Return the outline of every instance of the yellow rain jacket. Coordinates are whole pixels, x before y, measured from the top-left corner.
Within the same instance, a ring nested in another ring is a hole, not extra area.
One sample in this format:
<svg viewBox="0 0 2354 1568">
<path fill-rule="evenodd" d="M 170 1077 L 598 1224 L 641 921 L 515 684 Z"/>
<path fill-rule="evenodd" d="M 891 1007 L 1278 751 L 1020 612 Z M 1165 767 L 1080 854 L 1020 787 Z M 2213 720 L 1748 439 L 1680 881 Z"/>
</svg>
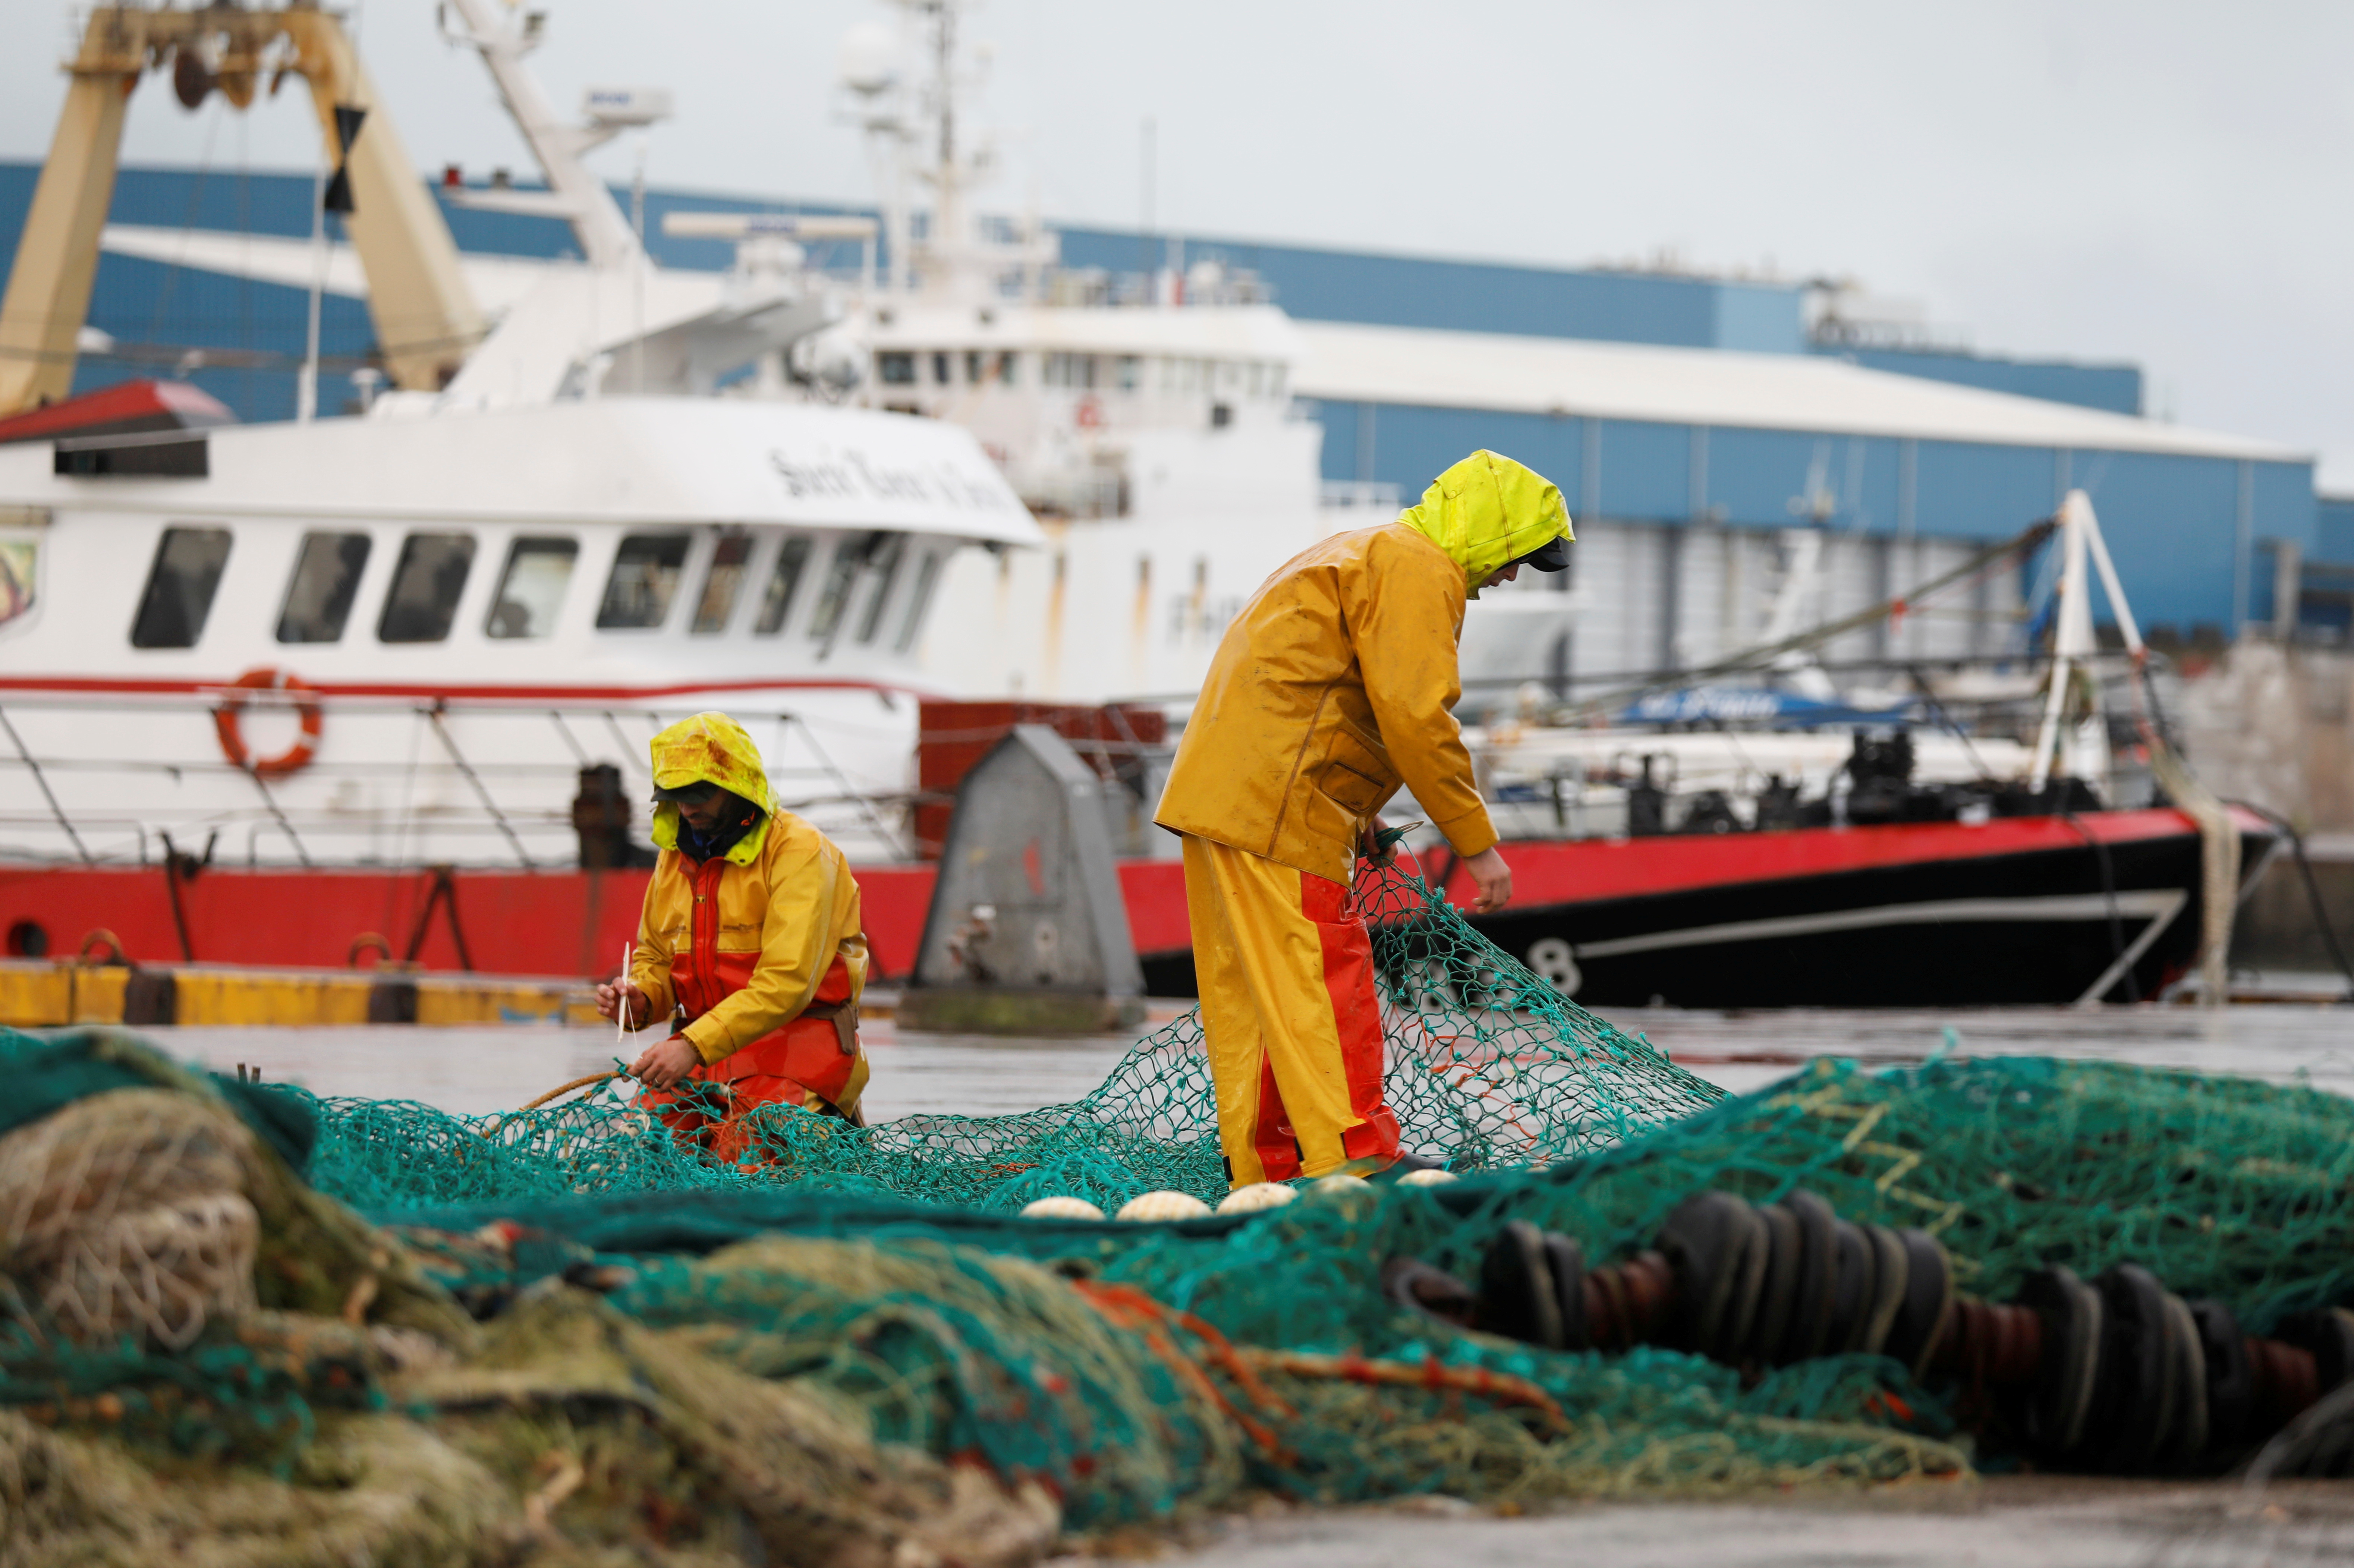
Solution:
<svg viewBox="0 0 2354 1568">
<path fill-rule="evenodd" d="M 1457 648 L 1467 602 L 1485 577 L 1556 537 L 1574 537 L 1559 490 L 1525 466 L 1482 450 L 1448 469 L 1392 524 L 1332 536 L 1299 556 L 1270 577 L 1226 631 L 1180 745 L 1156 819 L 1161 824 L 1335 881 L 1349 881 L 1362 830 L 1403 782 L 1460 855 L 1479 854 L 1497 842 L 1451 709 L 1460 694 Z"/>
<path fill-rule="evenodd" d="M 695 1075 L 725 1082 L 748 1076 L 786 1077 L 846 1112 L 853 1112 L 868 1074 L 855 1038 L 856 1009 L 869 966 L 858 886 L 841 851 L 815 827 L 773 805 L 757 747 L 741 726 L 722 714 L 705 713 L 673 725 L 653 738 L 651 747 L 656 786 L 664 789 L 709 780 L 758 807 L 767 814 L 723 854 L 701 863 L 678 850 L 678 806 L 665 802 L 656 809 L 652 836 L 662 852 L 648 888 L 630 978 L 650 997 L 657 1019 L 681 1006 L 690 1019 L 682 1031 L 707 1065 Z"/>
</svg>

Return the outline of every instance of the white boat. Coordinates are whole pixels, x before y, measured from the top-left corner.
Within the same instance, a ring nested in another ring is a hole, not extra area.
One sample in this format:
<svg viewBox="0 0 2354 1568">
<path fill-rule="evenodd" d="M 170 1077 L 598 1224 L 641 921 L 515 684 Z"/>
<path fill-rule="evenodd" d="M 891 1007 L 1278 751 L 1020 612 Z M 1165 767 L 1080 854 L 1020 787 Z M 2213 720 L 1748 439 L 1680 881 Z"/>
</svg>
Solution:
<svg viewBox="0 0 2354 1568">
<path fill-rule="evenodd" d="M 599 185 L 561 186 L 595 261 L 540 279 L 515 300 L 445 387 L 389 392 L 364 417 L 0 445 L 0 545 L 16 587 L 1 602 L 0 853 L 14 859 L 146 863 L 172 840 L 245 862 L 564 864 L 578 858 L 574 808 L 585 767 L 612 766 L 626 797 L 642 794 L 646 736 L 676 715 L 724 705 L 760 737 L 782 793 L 875 858 L 907 850 L 888 801 L 906 792 L 922 642 L 949 559 L 962 549 L 1038 550 L 1044 536 L 973 435 L 951 424 L 810 400 L 656 395 L 758 358 L 843 313 L 813 281 L 793 274 L 627 285 L 644 256 Z M 514 71 L 523 22 L 477 0 L 457 0 L 526 126 L 563 145 Z M 463 268 L 430 207 L 402 242 L 463 306 Z M 73 103 L 50 172 L 70 184 L 114 151 L 72 131 Z M 171 26 L 192 14 L 125 12 L 114 20 Z M 239 14 L 264 39 L 272 14 Z M 88 50 L 108 43 L 96 17 Z"/>
</svg>

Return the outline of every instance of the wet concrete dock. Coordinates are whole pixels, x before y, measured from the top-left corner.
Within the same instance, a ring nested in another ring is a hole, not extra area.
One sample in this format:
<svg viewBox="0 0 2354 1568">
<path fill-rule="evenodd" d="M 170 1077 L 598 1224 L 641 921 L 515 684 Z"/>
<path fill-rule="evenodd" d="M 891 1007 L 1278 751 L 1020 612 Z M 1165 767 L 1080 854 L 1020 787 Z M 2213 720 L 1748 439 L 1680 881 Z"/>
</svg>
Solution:
<svg viewBox="0 0 2354 1568">
<path fill-rule="evenodd" d="M 1739 1093 L 1761 1086 L 1820 1054 L 1851 1056 L 1871 1066 L 1916 1063 L 1946 1047 L 1969 1054 L 2049 1054 L 2219 1072 L 2354 1093 L 2354 1008 L 2274 1005 L 2210 1011 L 2183 1007 L 1860 1012 L 1797 1012 L 1734 1013 L 1635 1009 L 1614 1012 L 1611 1021 L 1628 1033 L 1642 1033 L 1691 1070 Z M 612 1029 L 549 1024 L 477 1027 L 170 1028 L 146 1032 L 170 1049 L 225 1071 L 241 1063 L 323 1094 L 414 1099 L 470 1115 L 509 1109 L 557 1085 L 634 1057 L 643 1043 L 616 1041 Z M 923 1111 L 995 1115 L 1073 1100 L 1098 1084 L 1129 1046 L 1125 1038 L 1014 1040 L 902 1033 L 888 1017 L 869 1017 L 861 1023 L 874 1069 L 865 1107 L 872 1121 Z M 1186 1004 L 1160 1003 L 1151 1022 L 1163 1022 Z"/>
<path fill-rule="evenodd" d="M 1139 1558 L 1170 1568 L 1518 1568 L 1578 1563 L 1619 1568 L 2322 1568 L 2354 1562 L 2354 1483 L 2286 1482 L 2250 1495 L 2235 1484 L 2025 1477 L 1886 1488 L 1869 1492 L 1720 1502 L 1586 1505 L 1529 1517 L 1505 1518 L 1447 1499 L 1423 1499 L 1379 1508 L 1319 1510 L 1276 1508 L 1213 1521 L 1194 1530 L 1174 1549 Z"/>
</svg>

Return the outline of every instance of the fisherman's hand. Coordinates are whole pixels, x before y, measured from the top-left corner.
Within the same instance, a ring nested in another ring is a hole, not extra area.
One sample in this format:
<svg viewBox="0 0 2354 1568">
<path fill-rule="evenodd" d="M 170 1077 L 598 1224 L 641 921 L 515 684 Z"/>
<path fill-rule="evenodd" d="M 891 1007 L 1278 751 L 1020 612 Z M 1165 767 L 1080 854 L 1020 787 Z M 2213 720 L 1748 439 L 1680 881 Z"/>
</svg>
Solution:
<svg viewBox="0 0 2354 1568">
<path fill-rule="evenodd" d="M 596 1009 L 601 1018 L 615 1020 L 625 998 L 629 1002 L 629 1025 L 634 1029 L 645 1028 L 653 1022 L 650 999 L 644 991 L 627 980 L 618 980 L 598 985 L 595 993 Z"/>
<path fill-rule="evenodd" d="M 1512 892 L 1512 874 L 1498 850 L 1492 846 L 1480 853 L 1466 859 L 1460 863 L 1474 884 L 1475 895 L 1469 907 L 1472 913 L 1484 914 L 1499 910 L 1510 902 Z"/>
<path fill-rule="evenodd" d="M 630 1068 L 630 1075 L 653 1090 L 667 1090 L 702 1064 L 702 1058 L 692 1042 L 683 1035 L 673 1035 L 649 1047 Z"/>
<path fill-rule="evenodd" d="M 1357 852 L 1361 858 L 1377 865 L 1387 865 L 1394 860 L 1395 845 L 1385 848 L 1381 844 L 1381 835 L 1387 831 L 1388 825 L 1379 815 L 1374 815 L 1361 831 Z"/>
</svg>

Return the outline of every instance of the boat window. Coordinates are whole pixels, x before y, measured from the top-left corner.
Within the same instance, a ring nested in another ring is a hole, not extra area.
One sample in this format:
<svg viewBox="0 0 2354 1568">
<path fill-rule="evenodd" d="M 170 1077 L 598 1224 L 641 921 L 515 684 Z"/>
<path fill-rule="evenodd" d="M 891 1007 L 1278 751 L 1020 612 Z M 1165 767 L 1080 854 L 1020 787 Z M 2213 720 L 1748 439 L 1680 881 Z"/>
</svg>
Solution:
<svg viewBox="0 0 2354 1568">
<path fill-rule="evenodd" d="M 38 539 L 23 537 L 0 537 L 0 626 L 30 613 L 36 598 Z"/>
<path fill-rule="evenodd" d="M 925 553 L 919 560 L 916 580 L 907 609 L 895 645 L 897 652 L 904 653 L 910 651 L 921 630 L 944 558 L 944 552 L 933 550 Z"/>
<path fill-rule="evenodd" d="M 1142 376 L 1142 361 L 1139 356 L 1126 355 L 1116 360 L 1116 384 L 1121 391 L 1134 391 L 1139 388 Z"/>
<path fill-rule="evenodd" d="M 405 539 L 379 622 L 378 640 L 389 643 L 440 642 L 449 634 L 471 567 L 476 543 L 470 534 L 414 533 Z"/>
<path fill-rule="evenodd" d="M 914 356 L 910 352 L 884 352 L 877 355 L 877 374 L 881 382 L 887 385 L 912 385 L 916 379 Z"/>
<path fill-rule="evenodd" d="M 578 543 L 573 538 L 558 536 L 525 536 L 514 539 L 484 629 L 489 637 L 504 640 L 546 638 L 554 632 L 578 553 Z"/>
<path fill-rule="evenodd" d="M 965 379 L 968 384 L 977 386 L 984 384 L 987 379 L 986 356 L 982 351 L 970 350 L 965 353 Z"/>
<path fill-rule="evenodd" d="M 1016 352 L 1008 350 L 998 353 L 996 363 L 996 376 L 1000 385 L 1010 387 L 1016 384 L 1019 360 Z"/>
<path fill-rule="evenodd" d="M 231 546 L 230 531 L 217 528 L 169 527 L 162 535 L 132 633 L 134 648 L 193 648 L 201 637 Z"/>
<path fill-rule="evenodd" d="M 1098 362 L 1100 356 L 1071 354 L 1055 354 L 1045 356 L 1044 380 L 1046 385 L 1087 388 L 1093 388 L 1097 385 L 1099 375 Z"/>
<path fill-rule="evenodd" d="M 826 573 L 810 627 L 810 635 L 813 641 L 830 644 L 843 616 L 850 591 L 862 562 L 862 549 L 847 540 L 836 546 Z"/>
<path fill-rule="evenodd" d="M 679 580 L 689 542 L 688 535 L 679 533 L 629 535 L 621 540 L 596 621 L 599 630 L 657 628 L 663 622 Z"/>
<path fill-rule="evenodd" d="M 345 631 L 372 543 L 366 533 L 306 532 L 281 609 L 275 639 L 283 643 L 331 643 L 339 641 Z"/>
<path fill-rule="evenodd" d="M 931 355 L 934 384 L 945 386 L 953 382 L 951 355 L 946 351 L 936 351 Z"/>
<path fill-rule="evenodd" d="M 883 616 L 891 598 L 906 552 L 907 535 L 893 534 L 878 554 L 872 557 L 881 579 L 864 606 L 857 631 L 857 641 L 863 644 L 873 642 L 877 635 Z"/>
<path fill-rule="evenodd" d="M 731 617 L 745 577 L 751 545 L 750 535 L 741 533 L 725 533 L 716 540 L 691 629 L 695 634 L 710 634 L 724 631 Z"/>
<path fill-rule="evenodd" d="M 756 634 L 771 635 L 780 630 L 789 617 L 811 552 L 812 540 L 801 535 L 785 537 L 767 583 L 762 605 L 754 628 Z"/>
<path fill-rule="evenodd" d="M 1288 366 L 1278 361 L 1269 366 L 1269 397 L 1274 399 L 1281 399 L 1285 395 Z"/>
<path fill-rule="evenodd" d="M 1252 361 L 1249 366 L 1249 395 L 1254 397 L 1265 396 L 1265 362 Z"/>
</svg>

